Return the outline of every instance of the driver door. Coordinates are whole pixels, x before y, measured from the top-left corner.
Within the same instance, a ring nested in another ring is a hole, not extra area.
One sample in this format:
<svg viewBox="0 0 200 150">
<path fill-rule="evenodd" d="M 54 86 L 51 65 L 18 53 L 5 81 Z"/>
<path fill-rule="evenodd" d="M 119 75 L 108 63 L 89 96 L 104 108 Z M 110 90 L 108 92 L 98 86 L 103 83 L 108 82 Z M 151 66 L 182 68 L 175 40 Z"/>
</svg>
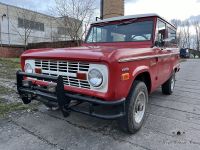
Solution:
<svg viewBox="0 0 200 150">
<path fill-rule="evenodd" d="M 159 84 L 163 84 L 169 77 L 170 71 L 170 51 L 167 50 L 162 43 L 167 37 L 168 36 L 167 31 L 167 24 L 161 20 L 159 18 L 157 21 L 157 29 L 156 42 L 159 43 L 155 49 L 156 54 L 158 57 L 158 80 Z"/>
</svg>

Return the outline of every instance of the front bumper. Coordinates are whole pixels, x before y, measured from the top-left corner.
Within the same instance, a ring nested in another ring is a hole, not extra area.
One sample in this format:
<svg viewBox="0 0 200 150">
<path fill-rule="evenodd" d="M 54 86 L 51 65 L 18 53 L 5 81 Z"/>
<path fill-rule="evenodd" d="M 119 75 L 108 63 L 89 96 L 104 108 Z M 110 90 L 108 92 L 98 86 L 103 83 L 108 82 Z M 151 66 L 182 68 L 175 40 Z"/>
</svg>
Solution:
<svg viewBox="0 0 200 150">
<path fill-rule="evenodd" d="M 68 91 L 65 91 L 64 88 L 63 80 L 62 76 L 55 77 L 53 76 L 49 76 L 38 74 L 31 74 L 20 71 L 17 71 L 16 75 L 17 81 L 17 88 L 18 92 L 24 103 L 24 104 L 28 104 L 29 103 L 33 100 L 37 100 L 47 104 L 49 104 L 53 106 L 59 106 L 59 107 L 61 111 L 64 116 L 65 117 L 69 116 L 70 112 L 72 111 L 103 119 L 117 119 L 123 117 L 125 114 L 125 98 L 120 100 L 114 101 L 105 101 L 94 97 L 83 95 L 76 93 L 72 93 Z M 36 79 L 41 80 L 47 81 L 52 84 L 52 81 L 55 85 L 55 92 L 51 92 L 45 87 L 38 86 L 33 83 L 28 86 L 23 86 L 23 81 L 28 79 L 24 79 L 24 77 L 28 77 Z M 84 103 L 84 108 L 83 109 L 83 105 Z M 85 106 L 86 106 L 88 107 L 86 109 Z M 99 112 L 99 108 L 101 109 Z"/>
</svg>

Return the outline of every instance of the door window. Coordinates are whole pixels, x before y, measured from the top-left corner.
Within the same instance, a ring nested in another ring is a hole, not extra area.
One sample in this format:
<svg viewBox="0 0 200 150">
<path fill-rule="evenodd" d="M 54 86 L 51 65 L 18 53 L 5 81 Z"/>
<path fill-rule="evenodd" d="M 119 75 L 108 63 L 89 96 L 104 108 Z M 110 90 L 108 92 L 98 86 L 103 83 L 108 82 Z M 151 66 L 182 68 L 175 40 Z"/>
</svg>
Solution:
<svg viewBox="0 0 200 150">
<path fill-rule="evenodd" d="M 166 24 L 163 22 L 159 20 L 158 19 L 157 30 L 157 39 L 156 42 L 157 40 L 160 44 L 166 37 Z"/>
<path fill-rule="evenodd" d="M 177 44 L 176 37 L 176 30 L 172 29 L 173 28 L 168 27 L 168 36 L 167 41 L 169 45 L 169 46 L 173 46 L 175 44 L 176 45 Z"/>
</svg>

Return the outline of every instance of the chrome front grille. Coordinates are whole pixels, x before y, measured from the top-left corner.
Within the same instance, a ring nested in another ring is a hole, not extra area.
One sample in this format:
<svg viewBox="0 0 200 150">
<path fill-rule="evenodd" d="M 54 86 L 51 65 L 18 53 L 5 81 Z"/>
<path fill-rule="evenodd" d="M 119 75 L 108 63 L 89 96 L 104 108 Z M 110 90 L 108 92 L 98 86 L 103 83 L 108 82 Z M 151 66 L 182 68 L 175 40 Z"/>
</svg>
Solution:
<svg viewBox="0 0 200 150">
<path fill-rule="evenodd" d="M 55 76 L 62 75 L 64 82 L 65 85 L 82 88 L 85 88 L 90 89 L 90 86 L 87 80 L 83 80 L 77 79 L 76 74 L 78 72 L 83 72 L 87 74 L 89 69 L 89 64 L 87 63 L 80 62 L 64 61 L 46 60 L 35 60 L 35 67 L 37 68 L 41 68 L 43 74 L 51 76 Z"/>
</svg>

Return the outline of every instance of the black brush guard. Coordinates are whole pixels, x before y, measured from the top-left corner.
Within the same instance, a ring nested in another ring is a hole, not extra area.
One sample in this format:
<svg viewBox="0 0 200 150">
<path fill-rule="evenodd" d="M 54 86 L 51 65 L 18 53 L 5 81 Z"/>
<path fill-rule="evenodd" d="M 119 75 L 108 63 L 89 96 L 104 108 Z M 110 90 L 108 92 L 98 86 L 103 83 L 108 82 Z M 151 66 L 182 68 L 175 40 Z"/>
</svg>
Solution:
<svg viewBox="0 0 200 150">
<path fill-rule="evenodd" d="M 120 100 L 114 101 L 106 101 L 96 98 L 83 95 L 76 93 L 72 93 L 68 91 L 64 90 L 64 85 L 62 76 L 54 77 L 55 76 L 50 76 L 39 74 L 34 74 L 26 73 L 21 71 L 17 71 L 16 75 L 17 83 L 17 89 L 20 96 L 24 104 L 28 104 L 29 103 L 33 100 L 37 100 L 50 105 L 59 106 L 60 109 L 64 117 L 70 116 L 69 115 L 71 111 L 72 111 L 103 119 L 117 119 L 123 117 L 125 114 L 125 98 Z M 51 92 L 44 88 L 36 85 L 35 84 L 31 84 L 31 86 L 27 87 L 23 86 L 23 82 L 24 78 L 25 77 L 35 78 L 34 79 L 47 81 L 55 83 L 55 92 Z M 108 114 L 96 113 L 95 110 L 96 106 L 111 107 L 112 114 Z M 88 103 L 89 108 L 88 106 L 87 112 L 86 110 L 82 110 L 78 108 L 78 105 L 83 103 Z M 73 100 L 76 100 L 76 104 L 72 105 L 69 103 Z"/>
</svg>

